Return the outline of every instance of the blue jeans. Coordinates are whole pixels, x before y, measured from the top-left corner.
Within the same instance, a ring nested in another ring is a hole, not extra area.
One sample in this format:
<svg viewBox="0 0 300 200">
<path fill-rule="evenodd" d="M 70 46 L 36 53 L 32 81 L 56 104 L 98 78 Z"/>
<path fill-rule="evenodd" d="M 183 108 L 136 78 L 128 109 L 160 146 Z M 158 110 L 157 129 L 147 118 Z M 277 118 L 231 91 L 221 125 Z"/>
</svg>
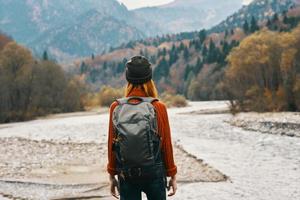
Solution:
<svg viewBox="0 0 300 200">
<path fill-rule="evenodd" d="M 153 180 L 147 182 L 137 183 L 128 182 L 124 180 L 121 178 L 119 178 L 120 188 L 120 200 L 141 200 L 142 198 L 141 192 L 142 193 L 143 191 L 146 195 L 148 200 L 166 200 L 166 190 L 165 185 L 164 178 L 157 178 Z"/>
</svg>

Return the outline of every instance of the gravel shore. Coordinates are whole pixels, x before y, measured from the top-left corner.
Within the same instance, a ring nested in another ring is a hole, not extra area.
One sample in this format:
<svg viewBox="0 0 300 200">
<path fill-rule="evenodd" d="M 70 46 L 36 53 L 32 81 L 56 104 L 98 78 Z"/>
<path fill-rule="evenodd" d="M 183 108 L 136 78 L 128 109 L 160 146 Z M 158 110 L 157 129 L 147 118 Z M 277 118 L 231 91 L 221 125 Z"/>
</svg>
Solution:
<svg viewBox="0 0 300 200">
<path fill-rule="evenodd" d="M 238 114 L 231 120 L 229 122 L 231 125 L 240 127 L 246 130 L 257 131 L 264 133 L 278 135 L 282 135 L 294 137 L 300 137 L 300 113 L 283 112 L 279 113 L 255 113 L 252 112 L 248 113 L 242 113 Z"/>
<path fill-rule="evenodd" d="M 278 134 L 264 134 L 260 131 L 250 131 L 228 123 L 236 118 L 227 113 L 227 102 L 191 102 L 189 107 L 168 109 L 174 145 L 175 160 L 178 167 L 179 190 L 176 195 L 169 199 L 180 200 L 190 199 L 195 200 L 283 200 L 300 200 L 300 138 L 282 136 Z M 105 170 L 107 160 L 106 149 L 108 114 L 104 114 L 74 115 L 47 118 L 26 122 L 0 125 L 0 199 L 67 199 L 79 199 L 98 199 L 111 200 L 107 186 L 107 174 Z M 283 119 L 279 115 L 278 120 Z"/>
<path fill-rule="evenodd" d="M 41 140 L 35 140 L 16 137 L 8 137 L 6 138 L 0 138 L 0 195 L 13 199 L 57 199 L 74 198 L 89 199 L 94 196 L 96 199 L 111 198 L 108 192 L 108 182 L 106 170 L 107 159 L 107 152 L 106 143 L 84 143 L 64 142 Z M 227 180 L 227 176 L 187 152 L 180 146 L 174 145 L 174 152 L 176 163 L 178 167 L 178 182 L 184 184 L 198 182 L 218 182 Z"/>
</svg>

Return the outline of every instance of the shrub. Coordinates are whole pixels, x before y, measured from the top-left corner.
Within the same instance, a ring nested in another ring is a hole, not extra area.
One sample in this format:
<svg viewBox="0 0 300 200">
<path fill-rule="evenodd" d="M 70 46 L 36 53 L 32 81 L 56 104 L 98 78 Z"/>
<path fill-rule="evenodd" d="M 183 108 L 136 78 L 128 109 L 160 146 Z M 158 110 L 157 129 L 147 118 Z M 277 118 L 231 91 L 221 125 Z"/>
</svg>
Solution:
<svg viewBox="0 0 300 200">
<path fill-rule="evenodd" d="M 124 94 L 124 92 L 122 88 L 114 88 L 110 86 L 105 86 L 103 87 L 102 87 L 99 93 L 99 102 L 101 106 L 104 106 L 109 107 L 114 100 L 118 98 L 121 98 Z"/>
<path fill-rule="evenodd" d="M 96 107 L 99 107 L 100 106 L 100 102 L 99 93 L 87 93 L 85 94 L 81 97 L 81 101 L 83 106 L 85 110 L 90 110 Z"/>
<path fill-rule="evenodd" d="M 300 109 L 300 74 L 297 78 L 296 82 L 294 86 L 293 90 L 295 94 L 295 99 L 296 105 L 299 111 Z"/>
<path fill-rule="evenodd" d="M 187 101 L 185 97 L 181 95 L 175 95 L 168 93 L 163 93 L 161 96 L 162 101 L 169 107 L 184 107 L 188 105 Z"/>
</svg>

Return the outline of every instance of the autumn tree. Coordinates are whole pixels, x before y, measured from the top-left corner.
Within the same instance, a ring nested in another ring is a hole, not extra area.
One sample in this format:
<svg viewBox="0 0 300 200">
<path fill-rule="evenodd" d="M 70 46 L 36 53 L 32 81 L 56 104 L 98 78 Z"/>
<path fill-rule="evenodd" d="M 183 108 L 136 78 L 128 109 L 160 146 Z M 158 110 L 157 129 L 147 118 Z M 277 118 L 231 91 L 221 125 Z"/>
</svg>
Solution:
<svg viewBox="0 0 300 200">
<path fill-rule="evenodd" d="M 59 65 L 51 61 L 45 60 L 37 60 L 32 56 L 30 51 L 14 42 L 9 42 L 0 53 L 0 122 L 20 121 L 33 118 L 36 116 L 52 113 L 65 112 L 73 111 L 82 109 L 80 98 L 80 92 L 71 77 L 67 77 L 65 73 Z"/>
<path fill-rule="evenodd" d="M 0 32 L 0 52 L 4 47 L 4 46 L 10 42 L 12 42 L 12 39 L 4 34 Z"/>
<path fill-rule="evenodd" d="M 300 31 L 300 26 L 291 33 L 279 33 L 266 30 L 256 33 L 243 40 L 240 45 L 232 51 L 228 57 L 229 64 L 230 66 L 226 72 L 225 81 L 227 96 L 231 99 L 232 106 L 241 110 L 267 111 L 286 110 L 294 111 L 300 108 L 297 104 L 299 68 L 299 45 L 300 40 L 298 35 Z"/>
</svg>

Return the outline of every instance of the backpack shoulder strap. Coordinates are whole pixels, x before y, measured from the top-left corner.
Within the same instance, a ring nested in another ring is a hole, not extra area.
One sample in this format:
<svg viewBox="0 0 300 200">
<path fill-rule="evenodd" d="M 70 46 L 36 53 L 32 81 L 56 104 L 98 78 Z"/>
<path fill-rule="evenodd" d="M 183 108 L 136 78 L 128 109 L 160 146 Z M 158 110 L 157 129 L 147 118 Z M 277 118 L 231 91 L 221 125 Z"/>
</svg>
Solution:
<svg viewBox="0 0 300 200">
<path fill-rule="evenodd" d="M 118 99 L 115 100 L 117 101 L 119 105 L 127 104 L 131 99 L 137 99 L 142 101 L 140 102 L 146 102 L 151 103 L 155 101 L 160 101 L 156 98 L 150 97 L 145 97 L 133 96 L 129 96 L 131 97 L 126 97 Z"/>
<path fill-rule="evenodd" d="M 121 98 L 114 100 L 117 101 L 118 104 L 121 105 L 126 104 L 128 101 L 129 100 L 128 97 L 123 97 L 125 98 Z"/>
<path fill-rule="evenodd" d="M 139 97 L 142 98 L 144 102 L 153 103 L 155 101 L 159 101 L 159 99 L 151 97 Z"/>
</svg>

